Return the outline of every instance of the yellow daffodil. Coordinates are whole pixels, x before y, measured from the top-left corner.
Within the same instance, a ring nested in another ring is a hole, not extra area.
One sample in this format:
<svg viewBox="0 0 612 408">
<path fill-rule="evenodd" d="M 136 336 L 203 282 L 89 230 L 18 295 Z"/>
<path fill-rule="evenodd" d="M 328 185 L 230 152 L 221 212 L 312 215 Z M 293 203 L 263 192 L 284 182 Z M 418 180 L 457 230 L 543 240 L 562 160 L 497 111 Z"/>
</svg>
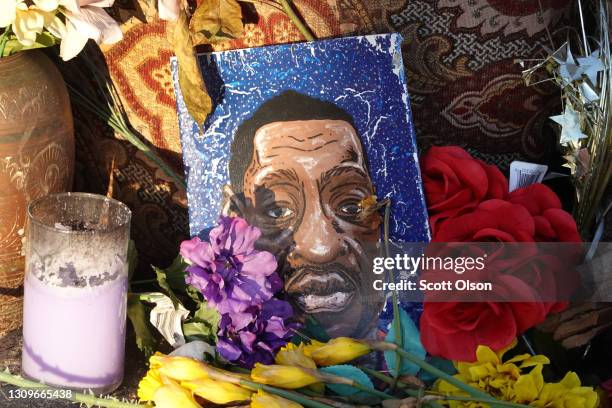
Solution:
<svg viewBox="0 0 612 408">
<path fill-rule="evenodd" d="M 205 378 L 194 381 L 186 381 L 181 383 L 182 386 L 190 390 L 194 394 L 215 404 L 225 404 L 236 401 L 244 401 L 250 399 L 252 392 L 235 384 Z"/>
<path fill-rule="evenodd" d="M 277 365 L 270 365 L 256 364 L 251 373 L 251 378 L 256 382 L 288 389 L 295 389 L 304 387 L 321 382 L 314 371 L 305 369 L 300 367 Z"/>
<path fill-rule="evenodd" d="M 371 347 L 365 342 L 346 337 L 339 337 L 333 339 L 326 343 L 314 342 L 304 348 L 306 355 L 310 356 L 319 366 L 326 366 L 342 364 L 346 363 L 371 352 Z"/>
<path fill-rule="evenodd" d="M 159 373 L 158 369 L 151 368 L 139 383 L 137 394 L 141 401 L 152 401 L 154 393 L 163 385 L 162 379 Z"/>
<path fill-rule="evenodd" d="M 298 346 L 292 343 L 289 343 L 279 351 L 275 358 L 275 362 L 280 365 L 284 365 L 301 367 L 309 369 L 315 369 L 317 368 L 316 364 L 312 358 L 306 356 L 303 343 Z M 308 386 L 311 390 L 321 394 L 325 393 L 325 386 L 322 382 Z"/>
<path fill-rule="evenodd" d="M 252 394 L 250 408 L 302 408 L 302 405 L 284 398 L 274 395 L 268 394 L 260 390 L 256 394 Z"/>
<path fill-rule="evenodd" d="M 317 368 L 316 364 L 313 359 L 307 356 L 304 351 L 304 347 L 303 343 L 298 346 L 292 343 L 288 343 L 285 347 L 281 348 L 281 349 L 277 354 L 275 358 L 275 362 L 280 365 L 295 366 L 312 369 L 316 369 Z"/>
<path fill-rule="evenodd" d="M 179 385 L 175 382 L 170 380 L 165 380 L 164 385 L 156 390 L 153 396 L 153 400 L 156 408 L 202 408 L 195 400 L 190 392 Z"/>
<path fill-rule="evenodd" d="M 159 373 L 163 376 L 170 378 L 177 381 L 192 381 L 204 378 L 208 378 L 210 370 L 206 364 L 195 359 L 179 356 L 166 356 L 159 354 L 150 357 L 150 362 L 152 367 L 158 367 Z"/>
</svg>

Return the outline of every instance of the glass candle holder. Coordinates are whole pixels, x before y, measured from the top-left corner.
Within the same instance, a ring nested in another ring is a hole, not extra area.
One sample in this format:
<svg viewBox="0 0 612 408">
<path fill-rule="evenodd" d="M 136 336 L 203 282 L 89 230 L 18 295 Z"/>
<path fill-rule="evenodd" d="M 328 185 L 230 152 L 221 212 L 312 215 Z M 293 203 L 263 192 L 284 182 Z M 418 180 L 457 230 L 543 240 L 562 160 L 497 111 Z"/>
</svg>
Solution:
<svg viewBox="0 0 612 408">
<path fill-rule="evenodd" d="M 25 247 L 26 265 L 24 288 L 22 371 L 25 376 L 55 386 L 78 390 L 90 390 L 98 394 L 110 392 L 118 387 L 123 380 L 128 278 L 127 252 L 128 248 L 131 213 L 127 206 L 115 200 L 98 195 L 82 193 L 61 193 L 47 196 L 31 202 L 28 211 L 28 223 Z"/>
</svg>

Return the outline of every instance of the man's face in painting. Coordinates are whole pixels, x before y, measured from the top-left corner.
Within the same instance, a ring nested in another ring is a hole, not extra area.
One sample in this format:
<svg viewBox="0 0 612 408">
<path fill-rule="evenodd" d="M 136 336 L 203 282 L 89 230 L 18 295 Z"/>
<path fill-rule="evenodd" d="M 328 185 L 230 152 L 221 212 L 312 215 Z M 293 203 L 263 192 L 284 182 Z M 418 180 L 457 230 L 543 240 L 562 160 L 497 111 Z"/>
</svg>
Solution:
<svg viewBox="0 0 612 408">
<path fill-rule="evenodd" d="M 262 230 L 261 246 L 276 253 L 284 260 L 281 271 L 285 284 L 285 289 L 297 307 L 304 313 L 313 315 L 332 336 L 344 335 L 363 336 L 375 323 L 381 302 L 381 295 L 372 289 L 373 274 L 370 263 L 377 249 L 380 220 L 377 215 L 365 217 L 359 202 L 374 194 L 359 137 L 351 124 L 342 120 L 301 120 L 269 123 L 255 132 L 253 158 L 244 175 L 243 190 L 247 202 L 253 203 L 250 221 Z"/>
</svg>

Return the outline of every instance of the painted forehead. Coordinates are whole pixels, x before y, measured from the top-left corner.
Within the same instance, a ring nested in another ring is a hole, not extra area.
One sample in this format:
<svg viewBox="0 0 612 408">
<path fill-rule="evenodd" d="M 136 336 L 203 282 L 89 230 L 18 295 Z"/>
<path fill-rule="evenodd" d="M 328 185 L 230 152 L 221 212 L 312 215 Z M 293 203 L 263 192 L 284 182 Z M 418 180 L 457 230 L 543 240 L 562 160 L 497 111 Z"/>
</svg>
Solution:
<svg viewBox="0 0 612 408">
<path fill-rule="evenodd" d="M 331 150 L 343 154 L 342 160 L 353 158 L 355 162 L 363 163 L 363 153 L 360 141 L 355 130 L 348 122 L 339 120 L 309 120 L 305 121 L 273 122 L 262 127 L 256 132 L 254 141 L 259 162 L 263 165 L 268 161 L 278 158 L 285 158 L 309 155 L 323 155 Z"/>
</svg>

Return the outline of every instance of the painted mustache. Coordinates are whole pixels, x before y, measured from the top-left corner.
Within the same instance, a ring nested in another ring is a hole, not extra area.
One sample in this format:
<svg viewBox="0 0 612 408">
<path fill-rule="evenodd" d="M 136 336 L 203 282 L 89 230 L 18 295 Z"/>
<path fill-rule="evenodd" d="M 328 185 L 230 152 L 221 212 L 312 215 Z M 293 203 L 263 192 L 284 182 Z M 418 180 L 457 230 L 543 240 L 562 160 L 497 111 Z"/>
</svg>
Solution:
<svg viewBox="0 0 612 408">
<path fill-rule="evenodd" d="M 341 311 L 349 305 L 354 296 L 357 292 L 358 286 L 355 280 L 355 273 L 351 273 L 339 264 L 332 264 L 327 266 L 311 265 L 303 266 L 296 269 L 291 274 L 285 285 L 287 293 L 296 301 L 298 307 L 307 313 L 336 312 Z"/>
</svg>

